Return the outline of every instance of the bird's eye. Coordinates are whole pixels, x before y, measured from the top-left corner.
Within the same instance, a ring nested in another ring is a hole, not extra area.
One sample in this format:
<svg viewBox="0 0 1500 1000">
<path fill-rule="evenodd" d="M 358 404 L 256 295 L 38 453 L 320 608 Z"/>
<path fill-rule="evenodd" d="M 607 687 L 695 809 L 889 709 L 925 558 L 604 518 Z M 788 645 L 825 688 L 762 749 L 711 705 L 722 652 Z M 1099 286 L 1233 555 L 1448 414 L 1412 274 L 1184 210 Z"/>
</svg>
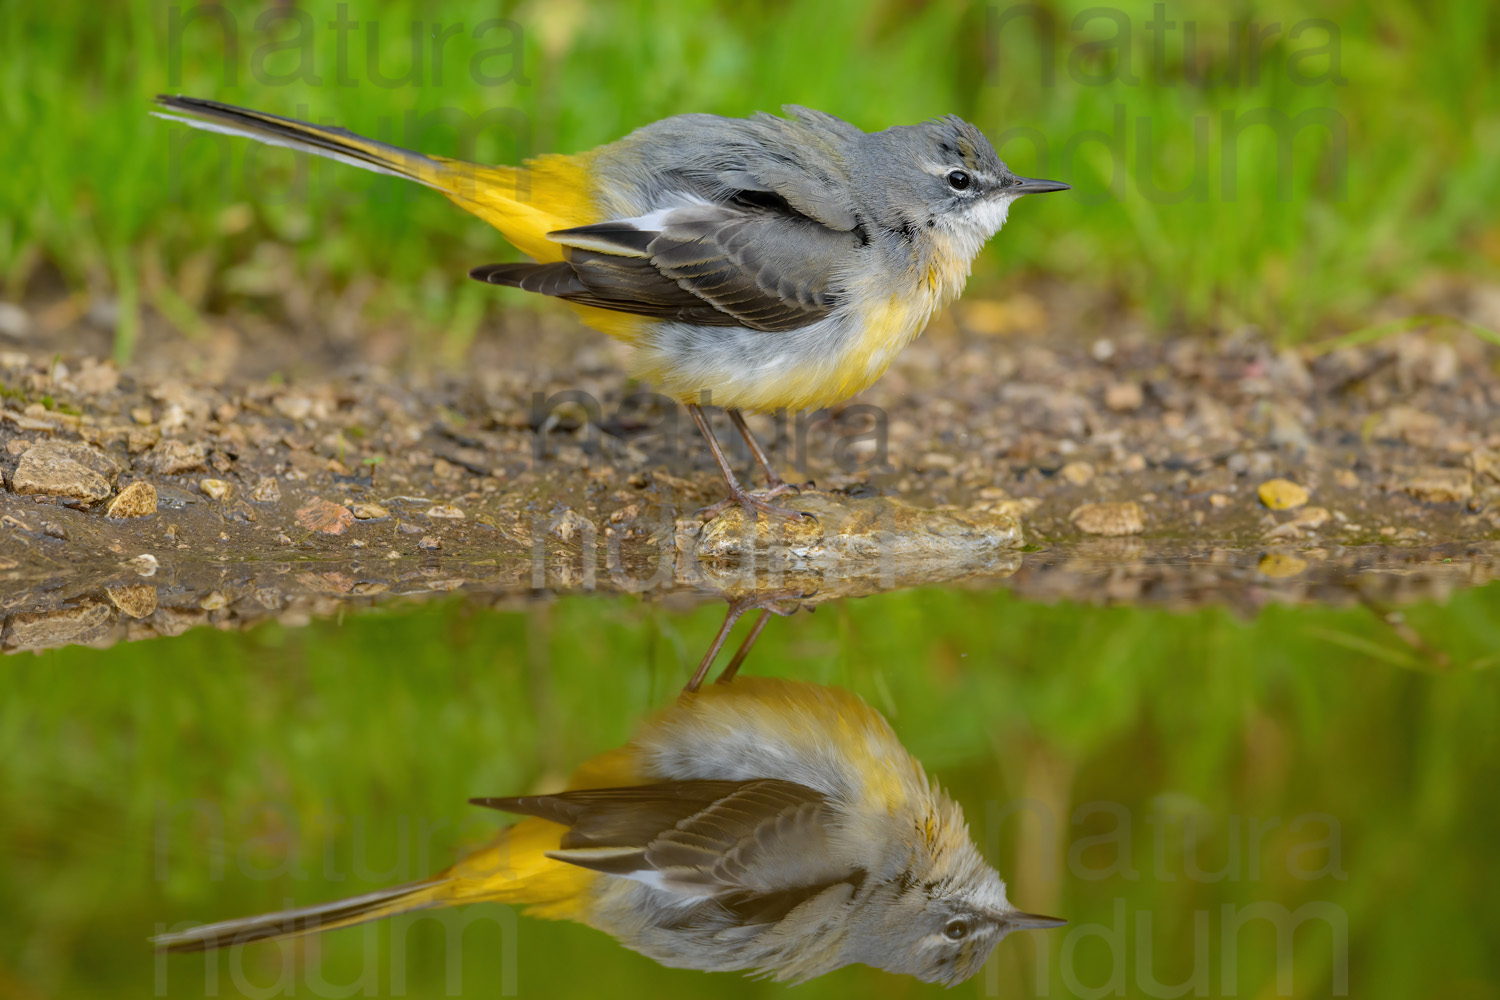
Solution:
<svg viewBox="0 0 1500 1000">
<path fill-rule="evenodd" d="M 956 169 L 949 172 L 946 178 L 948 182 L 953 189 L 962 191 L 968 188 L 971 183 L 971 175 L 965 171 Z"/>
<path fill-rule="evenodd" d="M 944 929 L 944 933 L 949 939 L 957 941 L 962 939 L 968 934 L 969 930 L 968 924 L 963 919 L 955 919 L 948 922 Z"/>
</svg>

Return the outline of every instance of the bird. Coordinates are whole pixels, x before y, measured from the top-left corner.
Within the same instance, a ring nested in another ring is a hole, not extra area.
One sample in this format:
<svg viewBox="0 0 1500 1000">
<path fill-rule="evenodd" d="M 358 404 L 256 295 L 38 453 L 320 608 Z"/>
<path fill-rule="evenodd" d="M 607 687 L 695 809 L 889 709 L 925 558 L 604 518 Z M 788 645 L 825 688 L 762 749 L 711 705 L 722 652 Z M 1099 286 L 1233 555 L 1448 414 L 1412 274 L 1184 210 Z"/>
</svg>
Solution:
<svg viewBox="0 0 1500 1000">
<path fill-rule="evenodd" d="M 974 975 L 1000 940 L 1013 930 L 1056 927 L 1065 921 L 1020 911 L 1009 902 L 1004 882 L 975 847 L 960 809 L 904 748 L 886 720 L 859 697 L 842 689 L 786 679 L 743 677 L 684 692 L 645 722 L 627 744 L 586 761 L 559 793 L 470 799 L 474 804 L 524 816 L 492 843 L 429 878 L 345 900 L 165 933 L 153 939 L 159 952 L 192 952 L 326 931 L 412 911 L 482 902 L 521 905 L 534 917 L 578 921 L 669 967 L 747 973 L 798 983 L 856 962 L 952 986 Z"/>
<path fill-rule="evenodd" d="M 708 518 L 736 503 L 753 518 L 760 513 L 793 520 L 813 517 L 774 499 L 800 489 L 778 475 L 743 414 L 835 406 L 874 383 L 938 310 L 961 294 L 979 249 L 1004 226 L 1012 203 L 1022 195 L 1067 190 L 1069 184 L 1014 175 L 979 128 L 953 114 L 869 133 L 829 113 L 794 105 L 742 119 L 694 112 L 665 118 L 584 153 L 540 155 L 518 166 L 488 166 L 403 149 L 340 129 L 187 96 L 159 95 L 157 115 L 192 126 L 290 148 L 424 184 L 493 226 L 532 262 L 488 264 L 471 269 L 472 278 L 559 299 L 571 305 L 585 323 L 632 346 L 634 373 L 686 407 L 704 436 L 729 494 L 698 512 Z M 751 491 L 736 478 L 703 407 L 722 406 L 766 475 L 767 489 Z"/>
</svg>

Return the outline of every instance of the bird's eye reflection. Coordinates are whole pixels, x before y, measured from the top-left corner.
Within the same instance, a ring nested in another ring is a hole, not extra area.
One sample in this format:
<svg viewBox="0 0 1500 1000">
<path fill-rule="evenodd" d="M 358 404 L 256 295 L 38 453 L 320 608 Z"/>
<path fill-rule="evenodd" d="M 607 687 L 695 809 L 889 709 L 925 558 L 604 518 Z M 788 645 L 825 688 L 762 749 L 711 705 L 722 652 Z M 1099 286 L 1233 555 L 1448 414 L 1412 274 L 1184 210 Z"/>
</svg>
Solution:
<svg viewBox="0 0 1500 1000">
<path fill-rule="evenodd" d="M 942 884 L 944 893 L 987 912 L 1008 910 L 1003 883 L 969 838 L 962 812 L 928 777 L 881 714 L 852 692 L 811 683 L 730 674 L 730 679 L 686 690 L 639 725 L 628 744 L 583 763 L 563 789 L 475 798 L 472 803 L 522 817 L 459 863 L 420 881 L 334 903 L 312 900 L 303 908 L 172 932 L 155 939 L 164 951 L 196 951 L 340 928 L 417 909 L 488 901 L 514 904 L 540 915 L 585 923 L 667 966 L 716 971 L 753 971 L 784 980 L 803 980 L 858 962 L 932 981 L 962 981 L 977 971 L 989 948 L 934 954 L 923 913 L 930 899 L 915 887 Z M 961 941 L 972 933 L 971 921 L 955 916 L 941 927 L 948 940 Z"/>
</svg>

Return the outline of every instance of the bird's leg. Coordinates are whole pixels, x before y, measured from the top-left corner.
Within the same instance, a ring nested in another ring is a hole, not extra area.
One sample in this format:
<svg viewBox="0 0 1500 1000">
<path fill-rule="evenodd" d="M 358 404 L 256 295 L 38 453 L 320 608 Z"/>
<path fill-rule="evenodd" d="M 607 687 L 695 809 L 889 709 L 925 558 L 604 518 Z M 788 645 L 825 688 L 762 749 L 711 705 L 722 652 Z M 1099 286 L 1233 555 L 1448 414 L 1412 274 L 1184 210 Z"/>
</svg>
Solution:
<svg viewBox="0 0 1500 1000">
<path fill-rule="evenodd" d="M 787 616 L 794 614 L 802 605 L 794 602 L 790 608 L 779 608 L 778 602 L 789 601 L 798 602 L 811 596 L 807 591 L 779 591 L 764 594 L 743 596 L 729 600 L 725 618 L 714 639 L 684 690 L 695 693 L 701 686 L 737 620 L 748 610 L 759 609 L 762 613 L 742 642 L 728 665 L 718 678 L 717 683 L 730 683 L 762 631 L 770 615 Z"/>
<path fill-rule="evenodd" d="M 772 496 L 798 488 L 787 483 L 780 477 L 771 464 L 769 459 L 750 429 L 741 410 L 737 408 L 729 408 L 725 411 L 748 446 L 753 456 L 766 475 L 769 491 Z"/>
<path fill-rule="evenodd" d="M 684 689 L 685 692 L 697 692 L 705 678 L 737 619 L 743 614 L 745 608 L 736 601 L 731 600 L 725 618 L 708 650 Z"/>
<path fill-rule="evenodd" d="M 737 408 L 730 408 L 726 411 L 751 450 L 756 460 L 766 474 L 768 487 L 767 496 L 772 497 L 789 492 L 799 495 L 802 490 L 815 488 L 815 484 L 811 481 L 801 484 L 791 484 L 784 481 L 771 465 L 768 457 L 753 434 L 744 418 L 742 411 Z"/>
<path fill-rule="evenodd" d="M 729 495 L 726 499 L 697 511 L 699 516 L 707 518 L 714 516 L 732 504 L 738 504 L 753 519 L 761 512 L 791 520 L 816 519 L 813 514 L 770 503 L 766 496 L 756 496 L 739 483 L 701 407 L 696 404 L 687 404 L 687 408 L 707 442 L 729 490 Z M 773 488 L 769 496 L 775 496 L 787 489 Z"/>
<path fill-rule="evenodd" d="M 745 637 L 729 663 L 719 676 L 716 683 L 723 684 L 729 683 L 736 674 L 750 650 L 757 640 L 773 612 L 772 608 L 762 608 L 760 615 L 751 629 Z"/>
</svg>

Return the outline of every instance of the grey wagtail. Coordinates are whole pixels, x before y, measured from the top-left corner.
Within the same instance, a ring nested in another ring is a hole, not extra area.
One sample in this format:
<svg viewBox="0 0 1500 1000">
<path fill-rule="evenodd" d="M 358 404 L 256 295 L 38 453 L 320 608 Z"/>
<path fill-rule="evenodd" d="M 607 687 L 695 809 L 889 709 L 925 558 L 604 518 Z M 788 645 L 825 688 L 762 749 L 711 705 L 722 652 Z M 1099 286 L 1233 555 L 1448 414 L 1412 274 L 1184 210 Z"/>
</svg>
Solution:
<svg viewBox="0 0 1500 1000">
<path fill-rule="evenodd" d="M 685 693 L 643 725 L 629 743 L 585 762 L 560 793 L 470 800 L 527 817 L 454 866 L 424 879 L 340 901 L 165 933 L 154 940 L 165 952 L 197 951 L 330 930 L 415 910 L 489 901 L 523 906 L 533 916 L 584 922 L 667 966 L 717 971 L 752 970 L 783 980 L 804 980 L 855 962 L 951 985 L 973 976 L 999 941 L 1012 931 L 1059 926 L 1063 920 L 1022 912 L 1009 902 L 1002 879 L 976 849 L 958 805 L 938 788 L 875 710 L 847 691 L 788 680 L 742 678 Z"/>
<path fill-rule="evenodd" d="M 161 95 L 158 105 L 191 116 L 161 115 L 193 126 L 299 150 L 423 183 L 494 226 L 536 262 L 486 265 L 470 271 L 475 279 L 557 297 L 571 304 L 586 323 L 633 346 L 636 372 L 685 404 L 707 440 L 728 487 L 729 497 L 702 512 L 711 515 L 729 504 L 790 518 L 806 516 L 769 500 L 797 488 L 781 481 L 744 420 L 743 411 L 803 410 L 840 403 L 873 383 L 938 310 L 961 293 L 976 253 L 1004 225 L 1011 203 L 1024 194 L 1067 190 L 1070 185 L 1015 176 L 976 126 L 954 116 L 868 133 L 828 113 L 787 105 L 784 118 L 759 113 L 743 120 L 695 113 L 661 120 L 586 153 L 540 156 L 519 167 L 487 166 L 412 152 L 342 130 L 194 98 Z M 751 492 L 736 479 L 701 407 L 707 400 L 724 408 L 768 477 L 768 490 Z"/>
</svg>

